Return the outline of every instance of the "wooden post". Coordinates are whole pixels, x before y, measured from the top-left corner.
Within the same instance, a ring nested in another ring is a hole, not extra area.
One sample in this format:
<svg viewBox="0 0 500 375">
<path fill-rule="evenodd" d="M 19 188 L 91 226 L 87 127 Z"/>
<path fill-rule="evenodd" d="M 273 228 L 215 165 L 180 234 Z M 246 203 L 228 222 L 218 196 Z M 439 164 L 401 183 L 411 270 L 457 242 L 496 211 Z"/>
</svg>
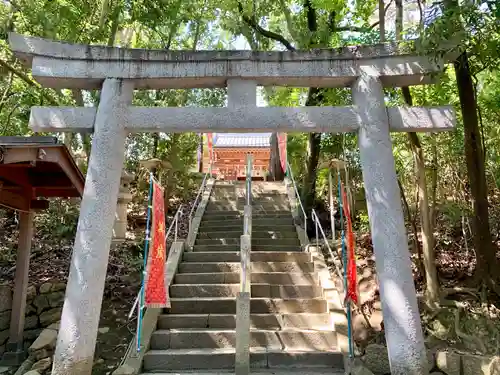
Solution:
<svg viewBox="0 0 500 375">
<path fill-rule="evenodd" d="M 33 224 L 34 212 L 20 212 L 20 229 L 17 254 L 14 292 L 9 336 L 9 340 L 6 347 L 7 351 L 4 355 L 3 361 L 12 364 L 20 364 L 24 359 L 23 336 L 25 317 L 26 302 L 28 285 L 28 279 L 30 259 L 30 253 L 33 234 Z"/>
</svg>

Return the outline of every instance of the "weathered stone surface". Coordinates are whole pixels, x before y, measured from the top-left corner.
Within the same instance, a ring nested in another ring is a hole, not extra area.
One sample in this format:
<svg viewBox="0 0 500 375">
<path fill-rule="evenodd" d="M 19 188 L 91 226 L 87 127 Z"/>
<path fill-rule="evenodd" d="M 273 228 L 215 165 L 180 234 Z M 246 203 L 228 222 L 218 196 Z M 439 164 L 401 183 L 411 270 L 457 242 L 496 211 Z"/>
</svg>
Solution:
<svg viewBox="0 0 500 375">
<path fill-rule="evenodd" d="M 64 302 L 65 293 L 63 292 L 54 292 L 52 293 L 47 295 L 49 305 L 53 308 L 62 306 Z"/>
<path fill-rule="evenodd" d="M 128 365 L 123 365 L 119 367 L 111 374 L 114 375 L 133 375 L 137 374 L 137 370 L 132 367 Z"/>
<path fill-rule="evenodd" d="M 38 295 L 34 298 L 33 303 L 34 307 L 35 306 L 37 310 L 37 314 L 39 314 L 48 309 L 49 307 L 49 302 L 46 295 Z"/>
<path fill-rule="evenodd" d="M 383 374 L 390 373 L 390 368 L 387 349 L 385 346 L 377 344 L 369 344 L 365 350 L 365 354 L 362 359 L 366 366 L 371 371 L 376 374 Z"/>
<path fill-rule="evenodd" d="M 460 375 L 460 355 L 456 353 L 448 351 L 439 351 L 435 353 L 436 363 L 436 367 L 441 371 L 442 371 L 448 375 Z"/>
<path fill-rule="evenodd" d="M 27 300 L 33 300 L 36 295 L 37 295 L 37 291 L 35 286 L 31 285 L 32 286 L 28 286 L 27 291 Z"/>
<path fill-rule="evenodd" d="M 492 359 L 489 366 L 489 374 L 492 375 L 500 375 L 500 357 L 498 356 L 496 356 L 492 358 Z"/>
<path fill-rule="evenodd" d="M 5 312 L 0 313 L 0 330 L 3 330 L 8 328 L 10 324 L 11 312 L 10 310 L 3 311 Z"/>
<path fill-rule="evenodd" d="M 61 316 L 62 308 L 53 308 L 53 309 L 43 312 L 40 316 L 40 324 L 45 327 L 51 324 L 60 320 Z"/>
<path fill-rule="evenodd" d="M 38 361 L 32 366 L 31 370 L 35 370 L 41 373 L 47 370 L 51 367 L 52 363 L 52 358 L 50 357 L 46 358 L 45 358 Z"/>
<path fill-rule="evenodd" d="M 462 357 L 463 375 L 490 375 L 488 370 L 490 362 L 490 357 L 486 357 L 477 355 L 464 354 Z"/>
<path fill-rule="evenodd" d="M 369 370 L 366 366 L 364 362 L 357 358 L 356 358 L 350 366 L 350 372 L 348 372 L 352 375 L 373 375 L 373 372 Z"/>
<path fill-rule="evenodd" d="M 11 369 L 8 367 L 0 366 L 0 374 L 4 374 L 6 373 Z"/>
<path fill-rule="evenodd" d="M 60 282 L 58 283 L 54 283 L 53 282 L 51 291 L 54 292 L 61 291 L 65 291 L 66 287 L 66 284 L 64 283 L 60 283 Z"/>
<path fill-rule="evenodd" d="M 0 285 L 0 302 L 1 300 L 0 307 L 0 312 L 3 312 L 7 310 L 11 310 L 12 306 L 12 293 L 11 289 L 9 285 Z"/>
<path fill-rule="evenodd" d="M 108 327 L 102 327 L 98 329 L 98 332 L 101 334 L 105 334 L 109 332 L 110 328 Z"/>
<path fill-rule="evenodd" d="M 25 317 L 25 320 L 24 329 L 27 330 L 36 328 L 38 325 L 38 316 L 36 315 L 33 315 Z"/>
<path fill-rule="evenodd" d="M 0 345 L 5 343 L 7 340 L 9 336 L 9 331 L 8 329 L 6 330 L 0 331 Z"/>
<path fill-rule="evenodd" d="M 39 291 L 42 295 L 43 294 L 49 293 L 52 290 L 53 284 L 49 282 L 43 284 L 39 287 Z"/>
<path fill-rule="evenodd" d="M 60 322 L 55 322 L 57 323 L 53 323 L 46 328 L 52 329 L 58 331 L 60 326 Z"/>
<path fill-rule="evenodd" d="M 36 340 L 42 331 L 42 329 L 35 329 L 31 330 L 25 330 L 23 334 L 23 336 L 24 340 L 33 342 L 34 341 Z"/>
<path fill-rule="evenodd" d="M 31 315 L 35 313 L 37 313 L 37 308 L 31 304 L 27 304 L 26 307 L 25 311 L 25 315 Z"/>
<path fill-rule="evenodd" d="M 27 372 L 23 375 L 40 375 L 40 372 L 36 370 L 31 370 Z"/>
<path fill-rule="evenodd" d="M 30 352 L 38 351 L 39 350 L 49 348 L 54 348 L 57 338 L 57 331 L 49 328 L 43 330 L 33 344 L 29 347 Z"/>
</svg>

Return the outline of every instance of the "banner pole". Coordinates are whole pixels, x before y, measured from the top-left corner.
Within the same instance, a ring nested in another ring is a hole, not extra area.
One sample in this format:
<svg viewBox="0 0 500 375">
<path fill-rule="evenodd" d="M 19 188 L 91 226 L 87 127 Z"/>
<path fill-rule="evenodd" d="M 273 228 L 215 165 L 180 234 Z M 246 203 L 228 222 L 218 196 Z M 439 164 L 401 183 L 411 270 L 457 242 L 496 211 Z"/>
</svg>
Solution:
<svg viewBox="0 0 500 375">
<path fill-rule="evenodd" d="M 150 171 L 149 185 L 149 189 L 147 211 L 146 234 L 144 249 L 143 271 L 142 278 L 142 283 L 140 292 L 140 296 L 138 306 L 138 311 L 137 332 L 136 336 L 137 338 L 137 352 L 140 352 L 141 348 L 141 333 L 143 313 L 145 288 L 146 272 L 148 253 L 148 249 L 150 238 L 150 222 L 152 203 L 153 175 Z"/>
</svg>

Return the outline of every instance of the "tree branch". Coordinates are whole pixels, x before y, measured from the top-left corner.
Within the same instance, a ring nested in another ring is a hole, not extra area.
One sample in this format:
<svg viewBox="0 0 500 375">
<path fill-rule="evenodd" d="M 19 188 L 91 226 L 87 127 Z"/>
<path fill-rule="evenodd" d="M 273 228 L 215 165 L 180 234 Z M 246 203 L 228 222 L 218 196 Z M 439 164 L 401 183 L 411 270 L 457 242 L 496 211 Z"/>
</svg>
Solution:
<svg viewBox="0 0 500 375">
<path fill-rule="evenodd" d="M 290 10 L 288 6 L 286 5 L 284 0 L 279 0 L 281 9 L 285 17 L 286 22 L 288 30 L 289 33 L 293 40 L 297 42 L 299 38 L 293 26 L 293 24 Z"/>
<path fill-rule="evenodd" d="M 345 32 L 343 31 L 357 32 L 364 33 L 372 31 L 374 28 L 380 24 L 380 19 L 369 26 L 364 27 L 350 26 L 344 26 L 335 28 L 334 32 Z M 392 0 L 385 6 L 384 11 L 384 17 L 387 12 L 388 9 L 392 3 Z"/>
<path fill-rule="evenodd" d="M 271 31 L 263 28 L 257 23 L 255 19 L 251 18 L 244 14 L 243 6 L 242 6 L 241 2 L 238 2 L 238 9 L 241 16 L 243 20 L 247 25 L 260 34 L 271 39 L 281 43 L 283 45 L 290 51 L 296 51 L 295 47 L 287 40 L 281 35 Z"/>
<path fill-rule="evenodd" d="M 43 96 L 53 105 L 59 105 L 59 103 L 53 99 L 50 95 L 48 95 L 38 83 L 30 78 L 28 75 L 21 71 L 17 69 L 4 60 L 0 59 L 0 65 L 4 67 L 12 73 L 21 79 L 30 86 L 35 87 L 41 90 Z"/>
</svg>

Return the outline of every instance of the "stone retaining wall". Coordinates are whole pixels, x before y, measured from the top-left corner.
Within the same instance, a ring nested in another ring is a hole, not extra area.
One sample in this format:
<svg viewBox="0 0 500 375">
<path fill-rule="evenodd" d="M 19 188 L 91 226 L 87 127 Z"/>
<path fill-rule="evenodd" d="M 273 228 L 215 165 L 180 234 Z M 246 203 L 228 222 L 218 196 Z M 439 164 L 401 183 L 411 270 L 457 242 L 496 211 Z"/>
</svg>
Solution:
<svg viewBox="0 0 500 375">
<path fill-rule="evenodd" d="M 30 285 L 28 289 L 26 311 L 24 334 L 24 345 L 26 350 L 32 344 L 39 335 L 43 329 L 60 320 L 64 299 L 66 284 L 58 281 L 53 281 L 44 283 L 37 285 Z M 9 285 L 0 285 L 0 358 L 5 350 L 5 345 L 8 339 L 11 316 L 12 302 L 12 287 Z"/>
<path fill-rule="evenodd" d="M 445 374 L 446 375 L 500 375 L 500 356 L 476 355 L 456 352 L 451 349 L 445 350 L 440 350 L 428 350 L 428 358 L 431 375 Z M 384 345 L 375 344 L 371 344 L 366 347 L 365 352 L 361 359 L 364 366 L 376 375 L 381 375 L 390 374 L 389 363 L 387 349 Z"/>
</svg>

